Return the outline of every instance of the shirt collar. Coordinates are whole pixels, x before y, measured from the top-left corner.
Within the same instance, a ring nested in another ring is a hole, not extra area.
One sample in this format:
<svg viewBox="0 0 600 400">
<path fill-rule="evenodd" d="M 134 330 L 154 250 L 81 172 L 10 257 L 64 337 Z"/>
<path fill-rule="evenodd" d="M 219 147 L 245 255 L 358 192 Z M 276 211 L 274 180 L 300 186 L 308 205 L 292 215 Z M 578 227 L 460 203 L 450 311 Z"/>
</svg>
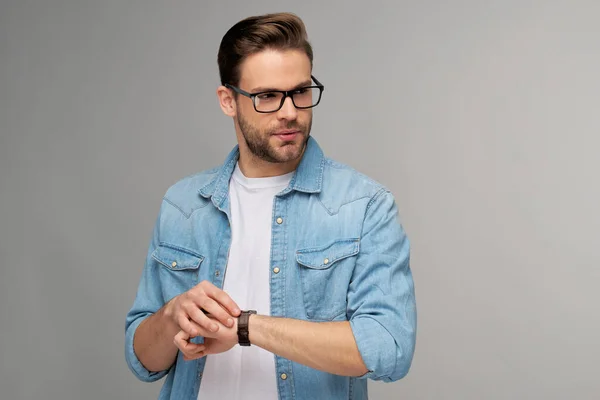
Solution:
<svg viewBox="0 0 600 400">
<path fill-rule="evenodd" d="M 324 154 L 317 142 L 313 137 L 309 137 L 305 151 L 292 179 L 288 187 L 283 193 L 286 193 L 292 190 L 308 193 L 320 193 L 322 186 L 323 171 L 325 160 Z M 211 198 L 216 207 L 221 207 L 223 202 L 227 197 L 229 188 L 229 182 L 239 157 L 239 147 L 237 144 L 231 151 L 211 181 L 199 189 L 197 193 L 206 198 Z"/>
</svg>

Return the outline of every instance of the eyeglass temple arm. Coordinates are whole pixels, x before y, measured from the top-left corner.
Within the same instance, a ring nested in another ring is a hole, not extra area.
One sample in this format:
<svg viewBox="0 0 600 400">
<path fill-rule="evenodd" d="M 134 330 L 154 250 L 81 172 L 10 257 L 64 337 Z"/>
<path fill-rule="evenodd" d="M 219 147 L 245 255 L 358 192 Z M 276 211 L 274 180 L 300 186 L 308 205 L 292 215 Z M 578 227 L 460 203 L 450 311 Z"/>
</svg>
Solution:
<svg viewBox="0 0 600 400">
<path fill-rule="evenodd" d="M 311 75 L 311 77 L 318 86 L 320 86 L 323 91 L 324 89 L 324 85 L 313 75 Z"/>
<path fill-rule="evenodd" d="M 241 89 L 226 83 L 224 86 L 233 90 L 238 93 L 251 98 L 252 96 L 252 94 Z"/>
</svg>

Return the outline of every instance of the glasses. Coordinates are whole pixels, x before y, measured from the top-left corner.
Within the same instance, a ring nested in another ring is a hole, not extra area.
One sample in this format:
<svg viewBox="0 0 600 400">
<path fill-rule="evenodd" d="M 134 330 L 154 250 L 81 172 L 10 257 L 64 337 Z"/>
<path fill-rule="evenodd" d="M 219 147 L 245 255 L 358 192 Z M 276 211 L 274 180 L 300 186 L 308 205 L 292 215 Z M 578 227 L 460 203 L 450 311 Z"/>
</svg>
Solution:
<svg viewBox="0 0 600 400">
<path fill-rule="evenodd" d="M 287 91 L 270 90 L 253 93 L 247 92 L 237 87 L 225 83 L 224 86 L 236 92 L 249 98 L 253 101 L 254 109 L 260 113 L 270 113 L 275 112 L 281 109 L 287 97 L 291 98 L 294 105 L 297 109 L 308 109 L 314 107 L 319 104 L 324 87 L 315 77 L 311 75 L 312 79 L 317 85 L 302 87 Z"/>
</svg>

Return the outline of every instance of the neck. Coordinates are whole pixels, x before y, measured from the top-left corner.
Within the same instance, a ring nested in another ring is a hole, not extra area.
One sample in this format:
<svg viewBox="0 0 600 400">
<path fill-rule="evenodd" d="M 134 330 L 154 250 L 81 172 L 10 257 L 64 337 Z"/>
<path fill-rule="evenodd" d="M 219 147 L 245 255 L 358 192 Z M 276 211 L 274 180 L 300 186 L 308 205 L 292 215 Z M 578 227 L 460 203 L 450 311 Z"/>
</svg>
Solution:
<svg viewBox="0 0 600 400">
<path fill-rule="evenodd" d="M 240 145 L 240 154 L 238 162 L 240 169 L 244 175 L 249 178 L 257 178 L 277 176 L 283 175 L 294 171 L 300 163 L 302 156 L 295 160 L 283 163 L 273 163 L 260 159 L 250 152 L 247 148 L 242 148 Z"/>
</svg>

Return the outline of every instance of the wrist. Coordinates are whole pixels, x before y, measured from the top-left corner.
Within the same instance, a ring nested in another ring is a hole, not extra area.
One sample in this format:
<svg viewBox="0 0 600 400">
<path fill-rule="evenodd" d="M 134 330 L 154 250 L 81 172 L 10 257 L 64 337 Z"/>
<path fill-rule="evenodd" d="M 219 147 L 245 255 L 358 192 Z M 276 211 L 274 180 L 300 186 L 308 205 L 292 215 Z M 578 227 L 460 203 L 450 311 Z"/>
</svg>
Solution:
<svg viewBox="0 0 600 400">
<path fill-rule="evenodd" d="M 173 316 L 174 314 L 173 309 L 173 305 L 175 298 L 173 298 L 166 303 L 163 308 L 163 316 L 172 321 L 173 321 Z"/>
<path fill-rule="evenodd" d="M 165 304 L 162 310 L 162 317 L 163 323 L 167 324 L 170 330 L 175 330 L 179 331 L 180 328 L 178 323 L 175 320 L 174 315 L 175 315 L 173 306 L 175 298 L 173 298 Z"/>
<path fill-rule="evenodd" d="M 250 346 L 251 344 L 249 337 L 249 321 L 251 317 L 257 313 L 255 310 L 248 310 L 246 311 L 242 311 L 237 321 L 237 330 L 236 328 L 238 339 L 238 344 L 241 346 Z"/>
<path fill-rule="evenodd" d="M 248 323 L 248 336 L 249 340 L 253 346 L 257 346 L 255 340 L 257 335 L 256 334 L 256 323 L 258 318 L 258 314 L 252 314 L 249 316 Z"/>
</svg>

